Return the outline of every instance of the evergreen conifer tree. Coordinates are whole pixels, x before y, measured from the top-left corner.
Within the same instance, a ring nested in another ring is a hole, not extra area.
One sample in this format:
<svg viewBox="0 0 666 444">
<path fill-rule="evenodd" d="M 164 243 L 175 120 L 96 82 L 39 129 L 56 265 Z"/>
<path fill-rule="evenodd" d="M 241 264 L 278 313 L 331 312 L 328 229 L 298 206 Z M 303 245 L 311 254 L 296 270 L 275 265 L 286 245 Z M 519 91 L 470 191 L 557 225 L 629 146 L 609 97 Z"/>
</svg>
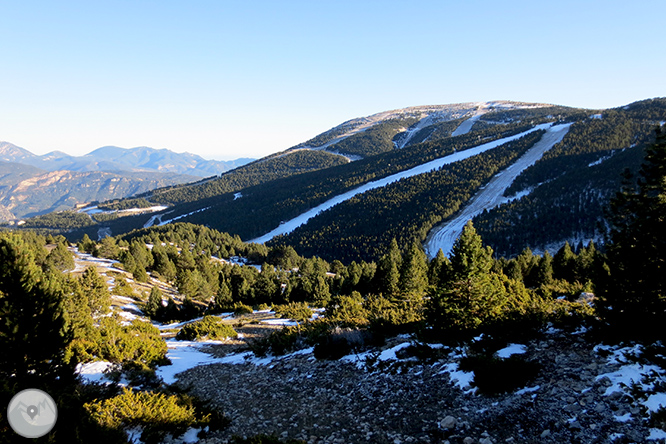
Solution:
<svg viewBox="0 0 666 444">
<path fill-rule="evenodd" d="M 428 265 L 426 256 L 418 242 L 414 240 L 404 257 L 400 274 L 399 287 L 401 294 L 411 300 L 421 300 L 425 294 L 428 284 Z"/>
<path fill-rule="evenodd" d="M 100 257 L 111 259 L 118 259 L 121 251 L 116 242 L 115 238 L 111 237 L 104 237 L 98 245 L 94 252 L 95 256 Z"/>
<path fill-rule="evenodd" d="M 163 296 L 161 290 L 157 286 L 153 286 L 149 295 L 148 300 L 143 310 L 146 315 L 150 318 L 154 319 L 158 318 L 160 312 L 163 308 L 162 302 Z"/>
<path fill-rule="evenodd" d="M 0 351 L 0 377 L 7 382 L 12 381 L 20 386 L 32 386 L 30 381 L 49 380 L 68 375 L 72 377 L 72 369 L 64 365 L 64 355 L 66 347 L 71 340 L 71 335 L 67 328 L 63 308 L 64 293 L 59 282 L 54 279 L 46 280 L 41 270 L 36 266 L 32 252 L 19 236 L 12 234 L 0 239 Z"/>
<path fill-rule="evenodd" d="M 428 281 L 431 286 L 438 286 L 442 278 L 446 279 L 445 273 L 450 266 L 450 262 L 441 249 L 437 253 L 435 257 L 430 261 L 428 268 Z"/>
<path fill-rule="evenodd" d="M 553 281 L 553 258 L 548 251 L 545 251 L 538 263 L 535 275 L 535 286 L 550 285 Z"/>
<path fill-rule="evenodd" d="M 380 259 L 376 275 L 377 282 L 377 286 L 384 295 L 386 297 L 393 297 L 399 294 L 400 270 L 402 263 L 402 257 L 396 240 L 392 239 L 388 252 Z"/>
<path fill-rule="evenodd" d="M 44 269 L 52 268 L 60 272 L 71 270 L 75 269 L 75 262 L 72 254 L 64 243 L 57 243 L 56 245 L 47 256 L 43 265 Z"/>
<path fill-rule="evenodd" d="M 95 248 L 95 243 L 89 238 L 88 234 L 84 234 L 82 239 L 81 240 L 77 245 L 79 252 L 86 253 L 93 253 L 93 252 Z"/>
<path fill-rule="evenodd" d="M 80 279 L 83 290 L 87 297 L 91 315 L 94 317 L 108 313 L 111 302 L 110 295 L 107 284 L 104 279 L 100 276 L 95 267 L 89 266 L 84 271 Z"/>
<path fill-rule="evenodd" d="M 566 242 L 555 255 L 553 259 L 553 267 L 554 277 L 558 279 L 562 279 L 572 283 L 576 281 L 576 275 L 575 271 L 576 263 L 576 256 L 568 242 Z"/>
<path fill-rule="evenodd" d="M 432 291 L 426 316 L 430 324 L 435 330 L 466 334 L 472 332 L 486 322 L 496 319 L 502 312 L 507 302 L 507 295 L 500 276 L 490 271 L 493 265 L 492 251 L 491 247 L 483 247 L 481 238 L 469 220 L 453 247 L 451 261 L 451 276 Z"/>
<path fill-rule="evenodd" d="M 641 169 L 637 187 L 626 187 L 612 200 L 608 215 L 611 229 L 607 241 L 607 252 L 609 276 L 597 282 L 601 308 L 606 320 L 615 326 L 625 327 L 623 330 L 664 338 L 663 327 L 666 315 L 666 134 L 658 129 L 656 142 L 646 149 L 646 156 Z"/>
</svg>

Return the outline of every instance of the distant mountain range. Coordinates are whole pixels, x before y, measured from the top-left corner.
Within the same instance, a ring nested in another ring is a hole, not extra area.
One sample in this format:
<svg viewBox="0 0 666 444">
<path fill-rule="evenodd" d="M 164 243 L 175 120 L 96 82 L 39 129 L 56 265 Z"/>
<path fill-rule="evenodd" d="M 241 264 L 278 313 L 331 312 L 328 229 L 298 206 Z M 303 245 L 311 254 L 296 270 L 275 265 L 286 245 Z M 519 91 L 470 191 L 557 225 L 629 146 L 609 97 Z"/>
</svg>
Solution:
<svg viewBox="0 0 666 444">
<path fill-rule="evenodd" d="M 155 149 L 147 147 L 138 147 L 129 149 L 112 146 L 101 147 L 83 156 L 72 156 L 56 150 L 43 155 L 36 155 L 25 149 L 7 142 L 0 142 L 0 161 L 18 163 L 35 167 L 48 171 L 56 171 L 63 170 L 83 172 L 98 171 L 108 171 L 151 172 L 185 174 L 190 176 L 205 177 L 217 175 L 247 163 L 254 159 L 245 158 L 229 161 L 206 160 L 199 156 L 189 153 L 176 153 L 167 149 Z"/>
<path fill-rule="evenodd" d="M 246 163 L 253 159 L 239 159 L 232 161 L 222 161 L 206 160 L 191 153 L 176 153 L 166 149 L 154 149 L 146 147 L 127 149 L 110 146 L 99 148 L 84 156 L 72 156 L 62 152 L 55 151 L 42 155 L 36 155 L 25 149 L 7 142 L 0 142 L 0 221 L 9 221 L 61 210 L 72 209 L 75 205 L 93 201 L 103 201 L 131 196 L 157 188 L 198 181 L 203 177 L 215 176 Z"/>
</svg>

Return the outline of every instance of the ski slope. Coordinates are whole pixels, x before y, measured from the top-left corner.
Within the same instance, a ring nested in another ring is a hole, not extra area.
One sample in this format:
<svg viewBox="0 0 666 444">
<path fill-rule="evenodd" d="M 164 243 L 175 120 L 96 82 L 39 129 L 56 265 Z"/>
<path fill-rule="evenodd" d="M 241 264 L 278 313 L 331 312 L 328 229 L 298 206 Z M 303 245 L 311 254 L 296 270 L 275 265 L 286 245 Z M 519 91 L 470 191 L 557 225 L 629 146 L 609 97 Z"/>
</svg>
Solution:
<svg viewBox="0 0 666 444">
<path fill-rule="evenodd" d="M 571 125 L 570 123 L 551 126 L 541 139 L 530 149 L 514 163 L 494 176 L 488 184 L 474 196 L 467 206 L 462 209 L 455 218 L 433 228 L 429 234 L 424 245 L 426 254 L 431 258 L 435 256 L 440 248 L 447 256 L 452 249 L 454 243 L 461 233 L 467 221 L 485 210 L 489 210 L 510 200 L 503 196 L 504 191 L 510 186 L 520 173 L 540 159 L 545 152 L 561 141 L 568 131 Z"/>
<path fill-rule="evenodd" d="M 436 170 L 448 164 L 469 158 L 517 139 L 531 132 L 548 128 L 552 125 L 548 123 L 539 125 L 527 131 L 508 137 L 500 139 L 465 150 L 448 155 L 381 179 L 369 182 L 356 188 L 336 196 L 290 220 L 282 223 L 276 228 L 262 236 L 246 242 L 264 243 L 276 236 L 290 233 L 294 230 L 322 212 L 357 195 L 373 189 L 380 188 L 404 178 L 410 177 Z"/>
</svg>

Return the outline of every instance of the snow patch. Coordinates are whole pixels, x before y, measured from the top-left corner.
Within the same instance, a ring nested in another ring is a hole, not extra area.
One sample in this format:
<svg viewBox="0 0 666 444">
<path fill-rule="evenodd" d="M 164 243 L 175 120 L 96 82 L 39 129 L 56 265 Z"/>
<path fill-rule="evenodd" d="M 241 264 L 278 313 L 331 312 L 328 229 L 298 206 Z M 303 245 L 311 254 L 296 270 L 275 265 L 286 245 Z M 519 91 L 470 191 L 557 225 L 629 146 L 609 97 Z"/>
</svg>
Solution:
<svg viewBox="0 0 666 444">
<path fill-rule="evenodd" d="M 541 388 L 540 385 L 536 385 L 538 386 L 524 388 L 515 392 L 516 395 L 521 395 L 529 393 L 532 393 L 537 391 Z"/>
<path fill-rule="evenodd" d="M 599 375 L 596 379 L 599 380 L 606 377 L 610 380 L 611 384 L 603 395 L 608 396 L 615 392 L 623 392 L 625 388 L 630 387 L 635 384 L 640 385 L 649 390 L 654 386 L 651 384 L 643 384 L 642 382 L 645 377 L 657 374 L 663 374 L 663 370 L 654 365 L 646 365 L 635 363 L 636 364 L 625 365 L 616 371 Z"/>
<path fill-rule="evenodd" d="M 509 344 L 508 346 L 496 352 L 499 358 L 508 358 L 514 355 L 526 353 L 527 349 L 526 345 L 518 344 Z"/>
<path fill-rule="evenodd" d="M 651 427 L 649 436 L 646 438 L 649 440 L 666 440 L 666 431 L 656 428 L 652 428 Z"/>
<path fill-rule="evenodd" d="M 298 323 L 292 320 L 288 319 L 279 319 L 275 318 L 277 319 L 269 319 L 261 320 L 260 323 L 268 325 L 289 326 L 294 326 L 298 325 Z"/>
<path fill-rule="evenodd" d="M 657 393 L 650 395 L 647 399 L 643 404 L 648 410 L 650 412 L 655 413 L 662 408 L 666 407 L 666 393 Z"/>
<path fill-rule="evenodd" d="M 128 429 L 124 430 L 127 435 L 128 442 L 132 444 L 143 444 L 143 441 L 140 439 L 143 432 L 142 428 L 138 426 Z"/>
<path fill-rule="evenodd" d="M 95 362 L 81 363 L 77 364 L 75 371 L 76 374 L 80 375 L 82 380 L 86 383 L 103 383 L 105 382 L 110 383 L 106 377 L 105 372 L 112 370 L 116 365 L 107 361 L 93 361 Z"/>
<path fill-rule="evenodd" d="M 180 440 L 181 439 L 183 443 L 191 444 L 199 442 L 198 433 L 203 429 L 199 428 L 190 428 L 181 436 Z"/>
<path fill-rule="evenodd" d="M 595 161 L 588 164 L 588 167 L 591 167 L 599 165 L 603 162 L 609 159 L 613 156 L 615 152 L 611 152 L 611 154 L 602 157 Z"/>
<path fill-rule="evenodd" d="M 451 382 L 455 385 L 461 390 L 468 393 L 472 393 L 476 391 L 476 388 L 471 387 L 474 377 L 474 372 L 468 372 L 460 370 L 458 363 L 452 362 L 454 363 L 448 363 L 443 366 L 440 373 L 448 373 L 450 378 Z"/>
</svg>

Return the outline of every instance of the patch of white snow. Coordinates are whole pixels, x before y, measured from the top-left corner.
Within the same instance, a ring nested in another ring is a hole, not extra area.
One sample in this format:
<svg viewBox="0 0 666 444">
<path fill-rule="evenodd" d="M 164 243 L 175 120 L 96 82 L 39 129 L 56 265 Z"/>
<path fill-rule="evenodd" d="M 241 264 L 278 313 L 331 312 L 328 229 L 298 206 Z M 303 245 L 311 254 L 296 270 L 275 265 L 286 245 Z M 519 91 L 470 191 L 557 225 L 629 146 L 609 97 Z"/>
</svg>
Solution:
<svg viewBox="0 0 666 444">
<path fill-rule="evenodd" d="M 656 428 L 652 428 L 651 427 L 649 436 L 646 438 L 649 440 L 666 440 L 666 431 Z"/>
<path fill-rule="evenodd" d="M 499 358 L 508 358 L 511 356 L 518 354 L 522 354 L 526 353 L 527 349 L 526 345 L 518 344 L 509 344 L 508 346 L 502 349 L 497 351 L 496 353 Z"/>
</svg>

